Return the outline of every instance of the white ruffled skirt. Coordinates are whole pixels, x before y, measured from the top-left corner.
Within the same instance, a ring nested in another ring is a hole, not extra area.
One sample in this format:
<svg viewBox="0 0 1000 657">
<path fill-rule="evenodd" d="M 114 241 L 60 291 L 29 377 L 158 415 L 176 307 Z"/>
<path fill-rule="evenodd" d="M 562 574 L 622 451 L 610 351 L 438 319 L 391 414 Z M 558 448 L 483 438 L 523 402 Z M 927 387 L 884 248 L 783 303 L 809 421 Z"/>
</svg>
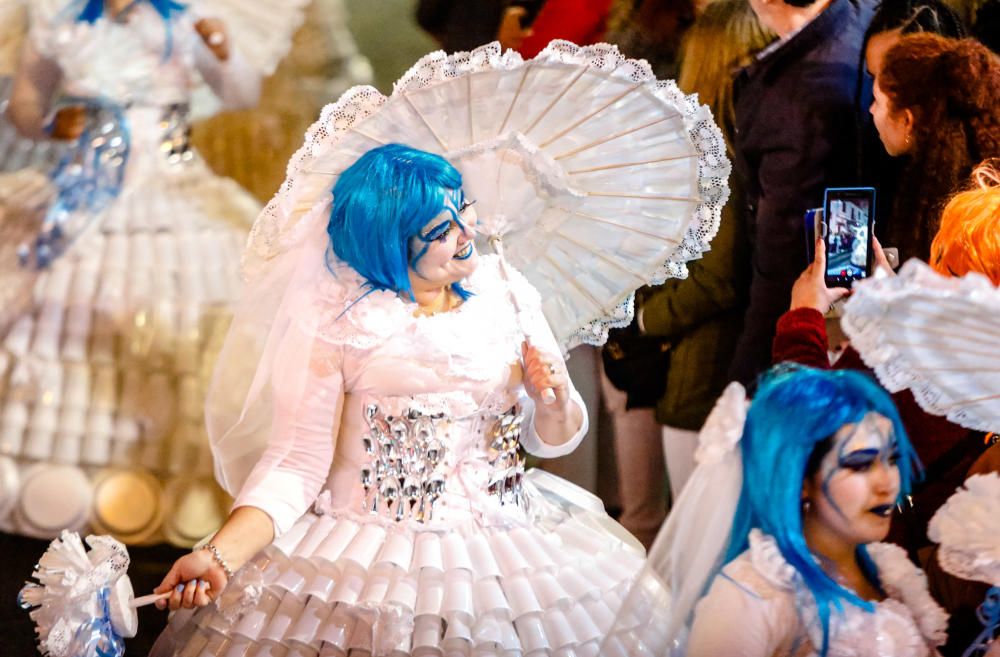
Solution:
<svg viewBox="0 0 1000 657">
<path fill-rule="evenodd" d="M 607 515 L 591 496 L 552 476 L 534 472 L 525 479 L 530 498 L 527 510 L 508 515 L 510 522 L 474 521 L 449 527 L 396 523 L 352 512 L 309 513 L 242 569 L 218 602 L 200 610 L 177 612 L 151 653 L 155 657 L 220 657 L 413 656 L 597 657 L 612 628 L 626 636 L 638 628 L 624 625 L 617 613 L 645 559 L 640 545 Z"/>
<path fill-rule="evenodd" d="M 214 484 L 203 416 L 204 390 L 217 351 L 228 329 L 232 305 L 240 291 L 239 259 L 247 231 L 260 208 L 256 201 L 229 179 L 215 176 L 197 157 L 169 165 L 150 135 L 159 134 L 155 125 L 138 132 L 139 119 L 158 120 L 159 112 L 136 110 L 134 150 L 122 192 L 108 207 L 84 221 L 85 228 L 62 256 L 38 276 L 31 301 L 0 338 L 0 530 L 43 538 L 55 537 L 64 528 L 110 534 L 131 545 L 167 540 L 178 545 L 190 545 L 219 526 L 228 504 Z M 19 272 L 17 262 L 6 262 L 7 271 Z"/>
</svg>

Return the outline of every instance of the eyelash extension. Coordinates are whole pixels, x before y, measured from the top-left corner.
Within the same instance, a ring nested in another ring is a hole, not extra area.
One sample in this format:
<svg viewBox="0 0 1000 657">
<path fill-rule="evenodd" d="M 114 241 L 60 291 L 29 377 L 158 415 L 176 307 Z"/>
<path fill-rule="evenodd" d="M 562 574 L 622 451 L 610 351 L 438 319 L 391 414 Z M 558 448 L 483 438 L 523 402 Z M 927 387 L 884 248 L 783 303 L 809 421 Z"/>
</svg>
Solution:
<svg viewBox="0 0 1000 657">
<path fill-rule="evenodd" d="M 460 214 L 470 207 L 476 203 L 476 200 L 469 200 L 464 198 L 458 210 L 459 215 Z"/>
</svg>

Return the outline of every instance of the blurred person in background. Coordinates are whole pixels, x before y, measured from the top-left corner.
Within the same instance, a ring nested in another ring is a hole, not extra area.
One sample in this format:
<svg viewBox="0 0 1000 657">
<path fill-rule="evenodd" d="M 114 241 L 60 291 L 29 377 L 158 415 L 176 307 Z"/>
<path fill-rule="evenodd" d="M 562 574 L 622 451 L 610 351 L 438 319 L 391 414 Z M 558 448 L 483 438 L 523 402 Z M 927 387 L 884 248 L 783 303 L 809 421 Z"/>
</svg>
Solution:
<svg viewBox="0 0 1000 657">
<path fill-rule="evenodd" d="M 614 0 L 608 22 L 608 29 L 605 39 L 610 43 L 616 44 L 627 57 L 647 60 L 658 78 L 677 78 L 680 52 L 683 35 L 695 20 L 696 8 L 694 0 Z"/>
<path fill-rule="evenodd" d="M 415 17 L 419 25 L 438 41 L 442 49 L 448 52 L 468 51 L 497 39 L 505 49 L 519 49 L 531 32 L 530 25 L 546 0 L 419 0 Z"/>
<path fill-rule="evenodd" d="M 934 513 L 968 476 L 1000 468 L 1000 444 L 989 445 L 981 432 L 971 431 L 921 409 L 910 390 L 903 390 L 892 395 L 915 451 L 924 469 L 923 479 L 914 485 L 909 501 L 894 517 L 889 539 L 907 549 L 911 558 L 927 570 L 931 581 L 931 591 L 952 615 L 948 643 L 941 653 L 959 655 L 981 628 L 974 611 L 983 598 L 984 588 L 953 578 L 942 571 L 930 556 L 927 525 Z M 938 232 L 929 251 L 929 263 L 936 272 L 945 276 L 962 276 L 970 272 L 982 274 L 1000 286 L 1000 181 L 995 168 L 985 163 L 977 169 L 975 186 L 954 196 L 943 211 Z M 833 366 L 828 358 L 826 326 L 823 317 L 833 301 L 847 293 L 845 288 L 827 288 L 824 281 L 825 261 L 823 241 L 817 240 L 815 262 L 800 276 L 791 293 L 791 309 L 779 319 L 774 345 L 774 362 L 788 361 L 819 368 L 852 369 L 871 373 L 856 350 L 848 346 Z M 879 247 L 875 259 L 891 274 Z"/>
<path fill-rule="evenodd" d="M 871 83 L 882 63 L 885 53 L 905 35 L 917 33 L 931 33 L 958 39 L 966 36 L 966 29 L 959 14 L 942 0 L 884 0 L 879 6 L 865 34 L 862 60 L 859 65 L 869 76 L 859 77 L 857 93 L 857 116 L 862 136 L 862 143 L 859 152 L 859 168 L 863 185 L 876 187 L 877 195 L 875 233 L 889 247 L 897 246 L 887 239 L 886 230 L 891 221 L 891 211 L 903 164 L 899 159 L 888 155 L 882 145 L 868 110 L 871 100 Z"/>
<path fill-rule="evenodd" d="M 858 70 L 864 34 L 875 10 L 872 0 L 749 0 L 761 24 L 781 37 L 738 74 L 735 87 L 735 166 L 746 188 L 746 212 L 752 252 L 752 275 L 749 305 L 729 376 L 746 384 L 770 364 L 770 349 L 777 320 L 786 308 L 791 287 L 807 260 L 803 215 L 807 209 L 822 206 L 824 188 L 855 185 L 858 181 L 857 151 L 860 142 L 855 97 L 862 72 Z"/>
<path fill-rule="evenodd" d="M 886 241 L 899 249 L 901 261 L 913 257 L 927 258 L 930 253 L 930 242 L 938 227 L 938 217 L 947 198 L 962 187 L 976 164 L 984 159 L 1000 156 L 1000 58 L 974 39 L 953 40 L 930 34 L 916 34 L 902 38 L 887 50 L 876 72 L 873 101 L 870 110 L 884 148 L 890 156 L 906 158 L 898 188 L 909 192 L 895 195 Z"/>
<path fill-rule="evenodd" d="M 612 0 L 547 0 L 531 27 L 531 33 L 524 40 L 518 50 L 525 59 L 533 58 L 553 39 L 563 39 L 582 46 L 596 43 L 604 40 L 608 16 L 611 8 Z"/>
<path fill-rule="evenodd" d="M 645 293 L 641 308 L 642 328 L 647 335 L 659 336 L 671 344 L 670 368 L 661 374 L 666 380 L 664 391 L 655 404 L 656 420 L 662 425 L 663 447 L 672 496 L 675 500 L 694 467 L 697 434 L 728 380 L 727 372 L 740 331 L 749 277 L 749 252 L 743 211 L 745 191 L 738 177 L 730 177 L 731 197 L 723 210 L 719 230 L 708 253 L 700 260 L 690 264 L 688 278 L 669 281 Z M 763 29 L 745 0 L 717 0 L 708 4 L 684 38 L 679 86 L 686 93 L 694 93 L 710 107 L 724 133 L 730 157 L 734 123 L 732 73 L 775 38 Z M 619 448 L 619 460 L 637 459 L 625 453 Z M 622 481 L 627 481 L 627 469 L 621 468 Z"/>
</svg>

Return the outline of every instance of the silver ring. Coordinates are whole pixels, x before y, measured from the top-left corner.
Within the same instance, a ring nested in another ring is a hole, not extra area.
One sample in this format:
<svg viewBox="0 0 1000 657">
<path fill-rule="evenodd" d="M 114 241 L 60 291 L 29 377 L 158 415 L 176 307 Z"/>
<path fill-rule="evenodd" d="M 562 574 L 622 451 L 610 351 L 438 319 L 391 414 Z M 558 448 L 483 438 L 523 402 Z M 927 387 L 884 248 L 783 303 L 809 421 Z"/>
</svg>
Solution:
<svg viewBox="0 0 1000 657">
<path fill-rule="evenodd" d="M 556 369 L 555 365 L 549 363 L 548 368 L 549 374 L 552 375 L 556 374 Z"/>
</svg>

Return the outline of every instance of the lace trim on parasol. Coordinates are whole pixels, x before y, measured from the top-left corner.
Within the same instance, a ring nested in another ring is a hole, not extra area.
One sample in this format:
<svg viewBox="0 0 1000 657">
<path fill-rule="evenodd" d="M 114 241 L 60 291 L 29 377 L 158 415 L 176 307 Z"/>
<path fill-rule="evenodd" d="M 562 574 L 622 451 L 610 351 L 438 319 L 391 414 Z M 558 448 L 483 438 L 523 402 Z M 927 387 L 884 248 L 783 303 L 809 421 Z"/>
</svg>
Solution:
<svg viewBox="0 0 1000 657">
<path fill-rule="evenodd" d="M 961 302 L 969 306 L 978 305 L 991 317 L 1000 316 L 1000 295 L 985 277 L 973 274 L 960 278 L 946 278 L 937 274 L 921 261 L 913 259 L 905 263 L 896 277 L 878 276 L 857 286 L 854 294 L 845 306 L 842 324 L 854 347 L 861 355 L 866 364 L 874 370 L 881 384 L 893 393 L 908 388 L 924 410 L 935 415 L 946 416 L 948 420 L 965 427 L 987 431 L 995 429 L 981 415 L 955 405 L 957 401 L 931 379 L 922 373 L 921 363 L 915 362 L 893 343 L 893 336 L 884 326 L 885 320 L 893 315 L 898 304 L 917 292 L 931 305 L 937 307 L 949 300 Z"/>
</svg>

